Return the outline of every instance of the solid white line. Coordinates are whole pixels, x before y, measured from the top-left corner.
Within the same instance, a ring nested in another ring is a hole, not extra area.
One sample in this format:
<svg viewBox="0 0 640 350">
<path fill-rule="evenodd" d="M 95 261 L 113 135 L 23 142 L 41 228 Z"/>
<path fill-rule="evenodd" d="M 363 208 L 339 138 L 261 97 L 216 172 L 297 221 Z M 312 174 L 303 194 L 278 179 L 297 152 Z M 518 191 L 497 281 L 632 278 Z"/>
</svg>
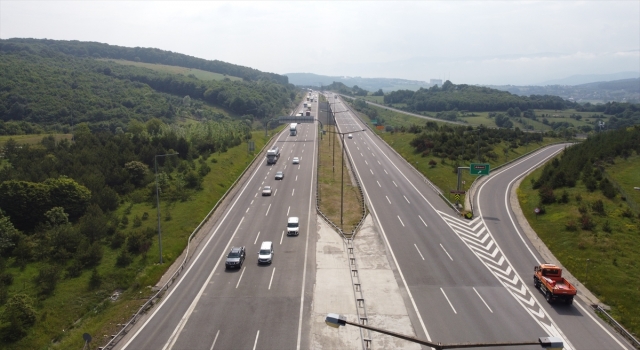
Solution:
<svg viewBox="0 0 640 350">
<path fill-rule="evenodd" d="M 281 237 L 280 243 L 281 245 L 283 241 L 284 233 L 285 231 L 283 229 Z"/>
<path fill-rule="evenodd" d="M 246 269 L 246 265 L 244 268 L 243 266 L 243 269 L 241 273 L 241 276 L 240 276 L 236 286 L 236 290 L 237 289 L 242 278 L 245 270 Z"/>
<path fill-rule="evenodd" d="M 392 180 L 393 184 L 397 187 L 399 186 L 395 183 L 396 182 Z"/>
<path fill-rule="evenodd" d="M 215 337 L 213 342 L 210 348 L 210 350 L 213 350 L 214 347 L 218 337 L 220 330 L 218 330 Z"/>
<path fill-rule="evenodd" d="M 253 350 L 255 350 L 257 345 L 258 338 L 259 336 L 260 330 L 258 330 L 257 333 L 254 344 Z"/>
<path fill-rule="evenodd" d="M 456 310 L 455 309 L 447 296 L 442 288 L 440 288 L 443 294 L 447 300 L 452 309 L 455 314 L 457 314 Z"/>
<path fill-rule="evenodd" d="M 416 244 L 413 245 L 417 248 L 416 249 L 420 255 L 422 259 L 422 260 L 426 260 L 425 259 L 418 248 Z"/>
<path fill-rule="evenodd" d="M 401 223 L 404 228 L 405 226 L 400 217 L 398 216 L 397 216 Z"/>
<path fill-rule="evenodd" d="M 268 216 L 269 211 L 271 206 L 271 204 L 269 204 L 268 210 L 266 212 L 265 216 Z"/>
<path fill-rule="evenodd" d="M 290 211 L 290 207 L 289 205 L 287 212 L 287 216 L 288 216 Z"/>
<path fill-rule="evenodd" d="M 390 205 L 391 203 L 391 202 L 388 196 L 385 196 L 389 203 Z"/>
<path fill-rule="evenodd" d="M 196 296 L 176 327 L 163 348 L 163 350 L 171 350 L 177 340 L 179 335 L 188 321 L 192 313 L 209 283 L 217 268 L 225 254 L 221 255 L 216 264 L 209 275 Z M 245 217 L 242 217 L 231 238 L 222 252 L 227 252 L 232 241 L 239 229 Z"/>
<path fill-rule="evenodd" d="M 429 227 L 428 226 L 424 220 L 422 219 L 420 215 L 418 215 L 420 219 L 425 226 L 425 227 Z"/>
<path fill-rule="evenodd" d="M 403 195 L 404 199 L 406 200 L 409 205 L 410 203 L 406 196 Z"/>
<path fill-rule="evenodd" d="M 386 175 L 387 174 L 388 176 L 388 171 L 387 173 L 386 169 L 383 169 Z"/>
<path fill-rule="evenodd" d="M 452 262 L 453 260 L 452 258 L 443 246 L 444 245 L 440 244 L 441 247 L 448 256 L 449 257 Z"/>
<path fill-rule="evenodd" d="M 476 290 L 474 286 L 473 289 L 481 300 L 482 300 L 485 305 L 489 310 L 492 314 L 493 312 L 492 310 L 481 296 L 477 290 Z"/>
<path fill-rule="evenodd" d="M 292 193 L 292 197 L 294 195 L 295 189 L 293 189 Z"/>
<path fill-rule="evenodd" d="M 381 183 L 380 185 L 379 181 L 376 180 L 377 183 L 379 187 L 381 187 Z"/>
<path fill-rule="evenodd" d="M 611 333 L 599 322 L 585 309 L 577 302 L 578 303 L 573 303 L 577 306 L 583 311 L 583 313 L 590 317 L 594 322 L 612 338 L 617 343 L 624 349 L 628 349 Z"/>
<path fill-rule="evenodd" d="M 259 236 L 260 235 L 260 231 L 259 231 L 254 242 L 254 244 L 256 244 Z"/>
<path fill-rule="evenodd" d="M 269 285 L 268 289 L 270 290 L 272 283 L 273 277 L 275 273 L 275 268 L 274 266 L 272 273 L 272 274 Z M 284 231 L 283 232 L 284 234 Z"/>
</svg>

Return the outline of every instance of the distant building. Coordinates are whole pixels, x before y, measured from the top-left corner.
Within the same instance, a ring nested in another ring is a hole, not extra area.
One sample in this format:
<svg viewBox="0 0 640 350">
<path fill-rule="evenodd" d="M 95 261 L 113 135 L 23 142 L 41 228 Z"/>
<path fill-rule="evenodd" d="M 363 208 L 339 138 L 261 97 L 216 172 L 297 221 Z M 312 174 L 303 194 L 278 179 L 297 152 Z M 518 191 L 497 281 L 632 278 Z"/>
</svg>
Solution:
<svg viewBox="0 0 640 350">
<path fill-rule="evenodd" d="M 430 79 L 430 84 L 432 85 L 436 85 L 441 86 L 442 84 L 442 79 Z"/>
</svg>

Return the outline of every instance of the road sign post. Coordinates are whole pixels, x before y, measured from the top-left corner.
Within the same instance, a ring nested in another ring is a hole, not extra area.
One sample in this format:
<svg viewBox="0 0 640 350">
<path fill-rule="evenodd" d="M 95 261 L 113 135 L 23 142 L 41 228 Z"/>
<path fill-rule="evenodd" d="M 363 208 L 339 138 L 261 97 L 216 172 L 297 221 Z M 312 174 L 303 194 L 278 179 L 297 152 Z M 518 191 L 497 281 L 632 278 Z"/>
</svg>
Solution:
<svg viewBox="0 0 640 350">
<path fill-rule="evenodd" d="M 490 164 L 486 163 L 471 163 L 470 166 L 470 174 L 473 175 L 489 175 L 490 169 Z"/>
</svg>

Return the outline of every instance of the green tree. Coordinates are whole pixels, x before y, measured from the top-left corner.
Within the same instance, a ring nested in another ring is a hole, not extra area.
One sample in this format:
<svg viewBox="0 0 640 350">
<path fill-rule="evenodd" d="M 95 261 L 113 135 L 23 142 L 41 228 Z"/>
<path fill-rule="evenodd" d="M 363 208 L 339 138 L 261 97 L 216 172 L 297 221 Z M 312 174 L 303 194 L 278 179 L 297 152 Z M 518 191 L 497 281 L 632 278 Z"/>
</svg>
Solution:
<svg viewBox="0 0 640 350">
<path fill-rule="evenodd" d="M 60 274 L 60 268 L 55 265 L 46 265 L 41 268 L 36 276 L 33 281 L 39 294 L 45 296 L 52 295 L 56 287 L 59 280 Z"/>
<path fill-rule="evenodd" d="M 132 182 L 136 187 L 143 185 L 146 177 L 149 172 L 147 165 L 139 161 L 132 161 L 125 163 L 125 168 L 128 172 L 130 176 Z"/>
<path fill-rule="evenodd" d="M 108 222 L 107 218 L 104 214 L 100 207 L 92 203 L 87 209 L 85 214 L 79 221 L 79 229 L 82 234 L 88 238 L 91 243 L 97 241 L 106 236 L 108 227 Z"/>
<path fill-rule="evenodd" d="M 71 219 L 75 219 L 81 216 L 84 212 L 91 198 L 91 193 L 86 187 L 79 184 L 72 179 L 64 176 L 57 178 L 49 178 L 43 183 L 48 186 L 50 202 L 52 206 L 64 208 L 64 212 L 68 213 Z"/>
<path fill-rule="evenodd" d="M 50 208 L 49 189 L 47 185 L 39 183 L 35 183 L 24 181 L 11 180 L 0 183 L 0 207 L 11 219 L 16 228 L 23 230 L 29 230 L 44 219 L 44 213 Z"/>
<path fill-rule="evenodd" d="M 2 339 L 7 342 L 13 342 L 18 340 L 25 336 L 29 328 L 35 324 L 36 320 L 36 312 L 32 306 L 33 302 L 26 294 L 15 294 L 8 300 L 4 311 L 1 316 L 2 326 L 1 335 L 2 333 Z"/>
<path fill-rule="evenodd" d="M 7 252 L 13 249 L 20 233 L 19 232 L 10 221 L 9 217 L 5 216 L 3 212 L 0 209 L 0 256 L 6 256 Z"/>
</svg>

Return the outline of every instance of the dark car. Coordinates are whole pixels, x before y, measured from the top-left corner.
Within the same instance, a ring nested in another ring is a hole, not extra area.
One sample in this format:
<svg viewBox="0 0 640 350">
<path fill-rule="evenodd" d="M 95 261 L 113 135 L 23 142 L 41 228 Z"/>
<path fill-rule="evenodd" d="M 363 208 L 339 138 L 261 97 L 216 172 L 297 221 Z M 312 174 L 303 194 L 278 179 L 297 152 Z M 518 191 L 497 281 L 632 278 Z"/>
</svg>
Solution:
<svg viewBox="0 0 640 350">
<path fill-rule="evenodd" d="M 279 172 L 276 172 L 275 176 L 275 180 L 282 180 L 284 177 L 284 173 L 281 171 L 277 171 Z"/>
<path fill-rule="evenodd" d="M 228 255 L 225 264 L 226 269 L 233 268 L 240 268 L 242 265 L 245 259 L 245 248 L 244 246 L 242 247 L 232 247 L 231 250 Z"/>
</svg>

